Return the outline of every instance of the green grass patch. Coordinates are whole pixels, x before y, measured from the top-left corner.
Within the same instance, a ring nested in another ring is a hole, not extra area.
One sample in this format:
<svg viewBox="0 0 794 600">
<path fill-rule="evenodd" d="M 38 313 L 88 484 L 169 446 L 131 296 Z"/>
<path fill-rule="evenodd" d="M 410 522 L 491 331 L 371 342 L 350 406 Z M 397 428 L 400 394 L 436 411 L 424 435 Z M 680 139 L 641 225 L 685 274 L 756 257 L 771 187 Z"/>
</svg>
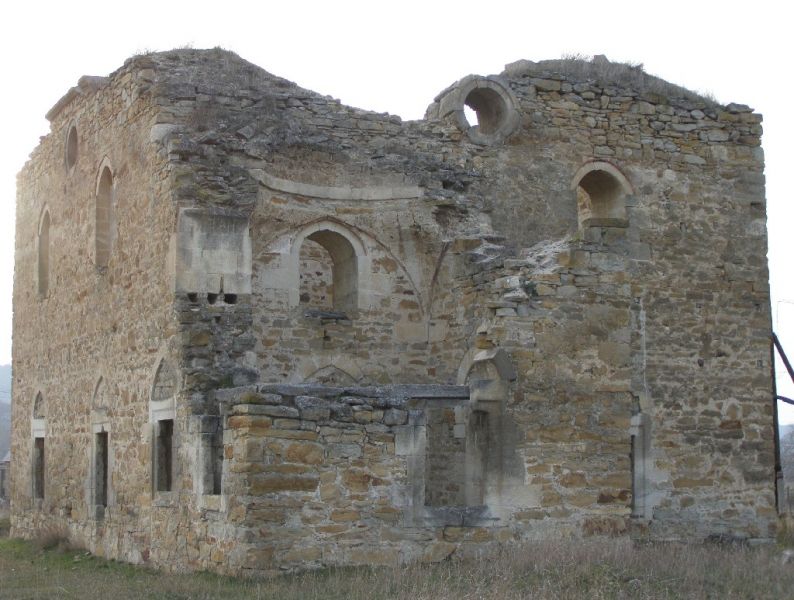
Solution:
<svg viewBox="0 0 794 600">
<path fill-rule="evenodd" d="M 430 598 L 442 600 L 543 598 L 589 599 L 598 598 L 662 598 L 777 599 L 794 597 L 794 569 L 782 564 L 779 547 L 754 548 L 707 546 L 651 545 L 634 546 L 629 540 L 600 539 L 547 542 L 509 547 L 488 559 L 454 560 L 434 565 L 411 565 L 392 568 L 359 567 L 337 568 L 281 576 L 265 580 L 238 579 L 206 573 L 170 574 L 98 558 L 60 542 L 47 544 L 0 538 L 0 597 L 18 600 L 69 598 L 200 600 L 208 599 L 349 600 L 391 599 L 408 600 Z"/>
</svg>

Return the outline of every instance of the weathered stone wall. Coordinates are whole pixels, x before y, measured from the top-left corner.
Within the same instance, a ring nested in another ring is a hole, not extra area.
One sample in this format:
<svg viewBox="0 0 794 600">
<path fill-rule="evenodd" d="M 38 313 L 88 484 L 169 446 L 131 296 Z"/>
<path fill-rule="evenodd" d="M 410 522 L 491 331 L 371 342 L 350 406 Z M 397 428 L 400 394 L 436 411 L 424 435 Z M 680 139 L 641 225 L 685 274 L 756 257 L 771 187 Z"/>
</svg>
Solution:
<svg viewBox="0 0 794 600">
<path fill-rule="evenodd" d="M 168 261 L 169 243 L 175 220 L 166 158 L 149 142 L 157 111 L 140 93 L 148 84 L 144 72 L 122 71 L 108 81 L 84 79 L 71 101 L 50 115 L 53 131 L 42 140 L 18 178 L 16 257 L 14 295 L 13 408 L 12 525 L 15 533 L 29 535 L 40 528 L 65 530 L 97 552 L 140 561 L 142 541 L 150 536 L 146 520 L 151 502 L 149 435 L 149 400 L 158 360 L 179 356 L 178 326 L 174 317 L 172 285 Z M 116 227 L 108 266 L 95 265 L 95 204 L 100 174 L 106 165 L 113 172 L 113 201 Z M 100 423 L 110 431 L 110 499 L 103 518 L 98 519 L 93 496 L 93 437 Z M 44 499 L 32 499 L 32 473 L 34 398 L 41 394 L 41 431 L 45 437 Z M 45 210 L 50 215 L 49 278 L 47 293 L 39 293 L 37 283 L 38 227 Z M 79 137 L 73 166 L 66 166 L 67 134 L 73 124 Z"/>
<path fill-rule="evenodd" d="M 442 558 L 518 538 L 624 532 L 659 539 L 700 539 L 713 533 L 768 539 L 776 527 L 763 163 L 760 116 L 740 105 L 721 106 L 622 65 L 565 61 L 513 63 L 499 76 L 465 78 L 439 94 L 420 122 L 350 108 L 267 73 L 225 51 L 172 51 L 136 57 L 106 81 L 90 80 L 53 110 L 53 129 L 20 176 L 14 340 L 14 528 L 26 536 L 44 525 L 61 526 L 106 555 L 161 567 L 260 573 L 311 566 Z M 93 265 L 94 200 L 105 165 L 112 166 L 116 212 L 106 232 L 113 248 L 106 269 Z M 90 494 L 96 474 L 91 436 L 109 427 L 111 481 L 108 507 L 97 511 Z M 173 425 L 172 489 L 156 490 L 152 435 Z M 51 212 L 49 293 L 37 297 L 37 243 L 45 200 Z M 32 433 L 46 431 L 47 479 L 44 500 L 33 500 Z M 76 166 L 64 168 L 68 125 L 75 120 L 80 139 Z M 478 110 L 479 124 L 470 128 L 463 116 L 464 103 Z M 33 399 L 41 391 L 46 416 L 33 420 Z"/>
</svg>

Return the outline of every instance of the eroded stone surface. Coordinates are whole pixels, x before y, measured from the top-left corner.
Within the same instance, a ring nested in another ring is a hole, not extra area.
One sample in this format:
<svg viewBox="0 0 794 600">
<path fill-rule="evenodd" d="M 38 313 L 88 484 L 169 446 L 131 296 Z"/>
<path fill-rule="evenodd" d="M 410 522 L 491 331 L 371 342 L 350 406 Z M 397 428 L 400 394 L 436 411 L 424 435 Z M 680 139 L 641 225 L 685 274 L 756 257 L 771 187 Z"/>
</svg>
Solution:
<svg viewBox="0 0 794 600">
<path fill-rule="evenodd" d="M 12 525 L 17 536 L 59 527 L 100 555 L 165 568 L 260 574 L 333 564 L 391 564 L 471 555 L 510 540 L 565 535 L 634 535 L 657 539 L 703 539 L 712 534 L 768 539 L 776 528 L 769 339 L 770 330 L 761 117 L 740 104 L 723 107 L 617 64 L 518 61 L 493 78 L 467 77 L 438 95 L 421 122 L 361 111 L 279 79 L 225 51 L 184 50 L 134 57 L 107 78 L 82 79 L 48 114 L 53 126 L 19 176 L 14 301 Z M 95 257 L 97 223 L 115 223 L 108 259 Z M 483 113 L 479 132 L 464 128 L 460 117 L 466 100 Z M 35 438 L 44 438 L 43 498 L 37 498 L 37 466 Z M 103 181 L 103 213 L 95 210 L 100 173 L 112 172 L 112 195 Z M 96 491 L 105 463 L 110 474 L 105 497 Z M 107 434 L 108 457 L 96 448 Z M 75 127 L 78 151 L 66 138 Z"/>
</svg>

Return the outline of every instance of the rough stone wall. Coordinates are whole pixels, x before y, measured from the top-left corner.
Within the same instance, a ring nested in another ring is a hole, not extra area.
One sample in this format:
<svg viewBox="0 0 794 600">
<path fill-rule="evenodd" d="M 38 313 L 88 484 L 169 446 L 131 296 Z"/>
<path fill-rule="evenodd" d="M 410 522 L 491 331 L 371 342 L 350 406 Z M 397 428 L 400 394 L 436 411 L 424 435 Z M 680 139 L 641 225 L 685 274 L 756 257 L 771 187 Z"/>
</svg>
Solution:
<svg viewBox="0 0 794 600">
<path fill-rule="evenodd" d="M 52 127 L 18 177 L 14 302 L 13 401 L 12 525 L 15 532 L 29 535 L 37 529 L 64 530 L 99 553 L 140 561 L 140 542 L 150 535 L 145 519 L 151 503 L 149 435 L 149 397 L 158 360 L 178 355 L 178 328 L 173 312 L 173 295 L 168 259 L 170 238 L 176 214 L 171 198 L 167 161 L 148 140 L 157 112 L 141 94 L 148 84 L 144 73 L 128 71 L 115 74 L 112 85 L 89 79 L 60 111 L 50 115 Z M 108 266 L 99 268 L 94 262 L 95 196 L 102 167 L 111 168 L 117 230 Z M 92 459 L 94 430 L 100 422 L 110 428 L 110 504 L 98 520 L 93 500 Z M 41 394 L 45 453 L 44 500 L 32 499 L 32 421 L 36 394 Z M 37 292 L 37 230 L 44 210 L 50 214 L 49 283 L 46 295 Z M 78 136 L 76 160 L 70 168 L 65 163 L 66 138 L 72 124 Z"/>
<path fill-rule="evenodd" d="M 437 560 L 509 540 L 548 536 L 628 533 L 658 539 L 700 539 L 713 533 L 768 539 L 776 527 L 769 339 L 770 325 L 760 116 L 739 104 L 723 107 L 625 67 L 603 62 L 513 63 L 500 76 L 465 78 L 438 94 L 424 120 L 412 122 L 355 109 L 277 78 L 222 50 L 172 52 L 135 57 L 109 79 L 58 104 L 52 131 L 20 176 L 15 294 L 14 528 L 27 535 L 47 524 L 67 527 L 96 552 L 165 568 L 264 573 L 327 564 Z M 113 167 L 118 205 L 113 253 L 106 271 L 91 263 L 94 195 L 104 155 Z M 93 433 L 110 426 L 112 474 L 108 507 L 98 512 L 90 502 Z M 153 491 L 152 432 L 173 419 L 172 490 Z M 36 234 L 45 197 L 51 210 L 50 297 L 36 298 Z M 46 429 L 47 489 L 44 500 L 32 500 L 31 430 Z M 73 172 L 62 167 L 67 124 L 77 119 L 80 157 Z M 480 124 L 472 129 L 462 119 L 464 102 L 479 110 Z M 36 393 L 43 393 L 47 422 L 32 418 Z M 160 378 L 163 357 L 174 380 Z"/>
</svg>

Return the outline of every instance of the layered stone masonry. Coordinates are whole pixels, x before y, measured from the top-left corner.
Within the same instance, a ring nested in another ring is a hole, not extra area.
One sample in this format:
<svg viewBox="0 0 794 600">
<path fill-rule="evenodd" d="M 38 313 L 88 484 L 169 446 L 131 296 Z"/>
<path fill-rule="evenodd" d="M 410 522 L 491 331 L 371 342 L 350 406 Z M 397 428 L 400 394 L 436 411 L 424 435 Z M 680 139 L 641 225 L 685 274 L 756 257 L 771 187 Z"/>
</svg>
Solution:
<svg viewBox="0 0 794 600">
<path fill-rule="evenodd" d="M 499 540 L 628 532 L 656 539 L 701 539 L 714 533 L 769 539 L 776 526 L 768 336 L 770 331 L 761 117 L 742 105 L 721 106 L 629 68 L 602 61 L 514 62 L 499 76 L 465 78 L 438 95 L 421 122 L 359 110 L 281 80 L 224 51 L 179 51 L 135 57 L 107 79 L 84 79 L 49 113 L 54 126 L 20 176 L 15 292 L 13 528 L 18 535 L 58 527 L 102 555 L 169 568 L 265 573 L 329 564 L 389 563 L 475 554 Z M 36 453 L 32 433 L 45 439 L 44 498 L 35 498 Z M 173 452 L 169 491 L 156 486 L 165 440 Z M 110 473 L 106 498 L 96 492 L 104 457 Z M 475 128 L 461 119 L 466 103 L 483 117 Z"/>
</svg>

